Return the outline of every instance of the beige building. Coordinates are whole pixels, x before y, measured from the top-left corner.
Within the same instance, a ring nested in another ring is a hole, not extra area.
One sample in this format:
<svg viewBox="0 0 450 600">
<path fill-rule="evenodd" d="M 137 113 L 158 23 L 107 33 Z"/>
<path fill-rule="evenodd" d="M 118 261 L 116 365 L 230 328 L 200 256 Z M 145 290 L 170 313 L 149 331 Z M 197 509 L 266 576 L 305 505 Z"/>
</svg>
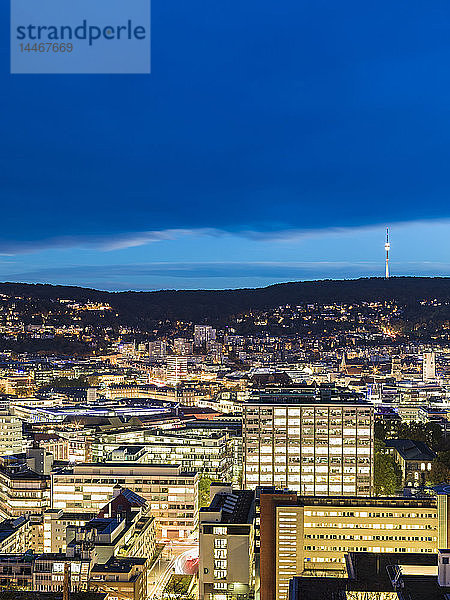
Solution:
<svg viewBox="0 0 450 600">
<path fill-rule="evenodd" d="M 155 516 L 157 537 L 164 539 L 176 539 L 188 537 L 194 530 L 198 521 L 198 474 L 194 472 L 186 472 L 176 465 L 146 465 L 135 463 L 86 463 L 56 470 L 52 474 L 52 508 L 70 512 L 98 512 L 113 496 L 115 486 L 128 488 L 148 500 L 152 514 Z"/>
<path fill-rule="evenodd" d="M 33 548 L 33 524 L 30 519 L 25 516 L 23 516 L 16 519 L 7 519 L 1 522 L 0 523 L 0 554 L 8 554 L 23 553 Z"/>
<path fill-rule="evenodd" d="M 87 512 L 81 513 L 71 513 L 58 509 L 47 509 L 43 515 L 43 553 L 65 553 L 67 548 L 66 539 L 66 531 L 68 526 L 82 526 L 95 517 L 97 513 L 91 513 Z"/>
<path fill-rule="evenodd" d="M 261 600 L 286 600 L 288 596 L 289 580 L 296 575 L 320 575 L 343 576 L 345 572 L 345 554 L 349 552 L 373 552 L 436 553 L 439 546 L 438 505 L 445 496 L 434 496 L 424 499 L 390 497 L 358 498 L 297 496 L 288 492 L 274 494 L 261 494 L 260 512 L 261 534 Z"/>
<path fill-rule="evenodd" d="M 20 465 L 16 467 L 0 467 L 0 517 L 4 518 L 13 517 L 19 517 L 28 513 L 40 514 L 50 506 L 50 478 L 44 475 L 40 475 L 30 470 L 24 465 Z"/>
<path fill-rule="evenodd" d="M 255 577 L 254 534 L 255 504 L 255 494 L 251 491 L 234 491 L 229 485 L 217 486 L 213 484 L 211 488 L 212 501 L 209 507 L 200 509 L 199 520 L 199 600 L 225 600 L 250 598 L 254 592 Z"/>
<path fill-rule="evenodd" d="M 92 591 L 107 593 L 107 600 L 148 600 L 149 596 L 148 579 L 148 570 L 152 559 L 142 558 L 130 558 L 126 559 L 113 559 L 104 564 L 97 564 L 92 567 L 89 583 L 89 589 Z"/>
<path fill-rule="evenodd" d="M 22 431 L 22 421 L 16 417 L 10 415 L 6 413 L 0 413 L 0 456 L 23 453 L 25 444 Z"/>
</svg>

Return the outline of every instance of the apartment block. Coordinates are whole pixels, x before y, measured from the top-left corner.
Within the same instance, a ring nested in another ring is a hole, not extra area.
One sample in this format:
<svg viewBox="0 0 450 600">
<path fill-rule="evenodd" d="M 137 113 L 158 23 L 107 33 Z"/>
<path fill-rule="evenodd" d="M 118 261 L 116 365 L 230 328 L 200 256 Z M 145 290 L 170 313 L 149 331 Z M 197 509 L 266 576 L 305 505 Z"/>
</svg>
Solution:
<svg viewBox="0 0 450 600">
<path fill-rule="evenodd" d="M 300 388 L 293 386 L 282 388 L 275 387 L 253 390 L 243 410 L 244 466 L 244 487 L 270 486 L 313 495 L 345 495 L 370 496 L 373 488 L 373 438 L 374 412 L 372 406 L 354 396 L 342 394 L 335 388 L 327 386 Z"/>
</svg>

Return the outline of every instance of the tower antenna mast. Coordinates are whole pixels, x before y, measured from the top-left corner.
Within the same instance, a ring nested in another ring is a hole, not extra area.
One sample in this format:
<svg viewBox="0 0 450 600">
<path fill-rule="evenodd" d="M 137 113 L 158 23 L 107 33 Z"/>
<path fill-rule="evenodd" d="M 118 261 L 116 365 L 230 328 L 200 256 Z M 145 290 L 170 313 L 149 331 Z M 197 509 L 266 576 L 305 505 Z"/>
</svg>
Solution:
<svg viewBox="0 0 450 600">
<path fill-rule="evenodd" d="M 390 274 L 389 269 L 389 252 L 390 248 L 389 235 L 389 228 L 386 228 L 386 238 L 385 249 L 386 253 L 385 274 L 385 279 L 389 279 Z"/>
</svg>

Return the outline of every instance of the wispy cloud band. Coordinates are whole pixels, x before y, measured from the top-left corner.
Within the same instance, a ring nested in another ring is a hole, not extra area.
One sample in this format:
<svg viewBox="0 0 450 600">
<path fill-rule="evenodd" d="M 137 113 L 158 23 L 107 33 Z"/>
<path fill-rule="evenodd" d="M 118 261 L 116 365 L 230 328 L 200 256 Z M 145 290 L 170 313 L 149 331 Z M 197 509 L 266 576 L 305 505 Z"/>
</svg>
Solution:
<svg viewBox="0 0 450 600">
<path fill-rule="evenodd" d="M 178 228 L 118 233 L 101 233 L 94 235 L 64 236 L 42 239 L 20 241 L 14 240 L 0 239 L 0 255 L 12 256 L 56 249 L 85 248 L 108 252 L 143 246 L 154 243 L 179 239 L 185 237 L 218 237 L 228 235 L 241 237 L 256 241 L 285 242 L 293 242 L 325 236 L 340 237 L 355 235 L 366 232 L 378 231 L 384 224 L 349 227 L 331 227 L 311 229 L 307 228 L 260 230 L 249 227 L 233 230 L 228 230 L 217 228 Z M 436 225 L 450 227 L 450 220 L 440 220 L 422 221 L 403 221 L 395 224 L 396 229 L 422 225 L 431 226 Z"/>
</svg>

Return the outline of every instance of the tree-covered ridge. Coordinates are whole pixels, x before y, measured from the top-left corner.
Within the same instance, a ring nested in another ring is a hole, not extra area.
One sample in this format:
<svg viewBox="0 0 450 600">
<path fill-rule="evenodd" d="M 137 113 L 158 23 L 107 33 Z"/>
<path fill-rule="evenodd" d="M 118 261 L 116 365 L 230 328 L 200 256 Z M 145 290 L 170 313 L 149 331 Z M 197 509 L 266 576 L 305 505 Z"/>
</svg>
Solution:
<svg viewBox="0 0 450 600">
<path fill-rule="evenodd" d="M 400 277 L 387 280 L 383 278 L 363 278 L 355 280 L 330 280 L 297 282 L 277 284 L 263 288 L 224 290 L 168 290 L 148 292 L 107 292 L 87 288 L 41 284 L 0 283 L 0 294 L 37 299 L 42 301 L 60 298 L 82 301 L 106 302 L 125 319 L 140 321 L 147 319 L 179 319 L 194 321 L 221 319 L 251 311 L 259 311 L 283 305 L 296 305 L 306 303 L 350 303 L 395 301 L 405 306 L 407 312 L 429 314 L 431 309 L 448 320 L 450 309 L 450 285 L 450 278 Z M 438 301 L 437 305 L 427 306 L 420 303 L 425 300 Z"/>
</svg>

